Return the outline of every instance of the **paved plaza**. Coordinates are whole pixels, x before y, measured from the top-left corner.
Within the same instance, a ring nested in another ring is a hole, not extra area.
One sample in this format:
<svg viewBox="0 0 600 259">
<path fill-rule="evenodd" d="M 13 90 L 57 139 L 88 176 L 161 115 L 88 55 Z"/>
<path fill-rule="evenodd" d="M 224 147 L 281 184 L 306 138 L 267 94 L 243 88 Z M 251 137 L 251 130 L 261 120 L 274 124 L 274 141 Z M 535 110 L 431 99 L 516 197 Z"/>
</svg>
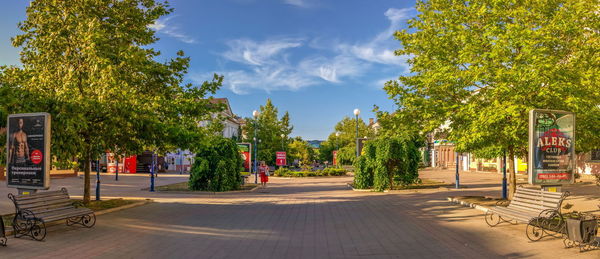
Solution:
<svg viewBox="0 0 600 259">
<path fill-rule="evenodd" d="M 5 258 L 248 258 L 600 258 L 600 251 L 579 253 L 578 249 L 564 249 L 561 240 L 554 238 L 532 243 L 526 238 L 523 225 L 507 225 L 491 228 L 485 224 L 482 212 L 448 203 L 446 197 L 456 195 L 499 195 L 500 188 L 495 182 L 499 176 L 489 175 L 465 175 L 462 182 L 469 188 L 458 190 L 445 188 L 422 190 L 392 191 L 387 193 L 359 192 L 350 190 L 346 184 L 352 181 L 351 177 L 304 178 L 274 178 L 268 187 L 251 192 L 220 194 L 188 194 L 148 193 L 139 187 L 149 178 L 141 176 L 123 176 L 118 183 L 112 182 L 108 175 L 104 176 L 107 194 L 141 198 L 153 198 L 155 202 L 147 205 L 99 216 L 96 226 L 90 229 L 61 226 L 51 227 L 44 242 L 10 238 L 7 247 L 0 248 L 0 255 Z M 161 184 L 186 180 L 185 176 L 172 175 L 158 177 Z M 441 179 L 452 173 L 448 172 L 424 171 L 422 175 Z M 78 182 L 77 178 L 54 180 L 53 186 Z M 74 187 L 73 195 L 80 191 Z"/>
</svg>

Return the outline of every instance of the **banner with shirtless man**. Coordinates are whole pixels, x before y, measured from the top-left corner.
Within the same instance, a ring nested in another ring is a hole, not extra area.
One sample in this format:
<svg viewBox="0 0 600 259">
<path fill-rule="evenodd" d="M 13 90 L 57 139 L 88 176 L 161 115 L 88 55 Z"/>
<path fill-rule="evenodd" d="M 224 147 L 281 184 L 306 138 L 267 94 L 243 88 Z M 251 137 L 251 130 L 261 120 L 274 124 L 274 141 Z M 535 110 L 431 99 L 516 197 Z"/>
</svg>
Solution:
<svg viewBox="0 0 600 259">
<path fill-rule="evenodd" d="M 50 115 L 47 113 L 32 113 L 28 114 L 13 114 L 8 116 L 7 145 L 7 183 L 9 187 L 28 189 L 47 189 L 49 185 L 50 153 Z"/>
</svg>

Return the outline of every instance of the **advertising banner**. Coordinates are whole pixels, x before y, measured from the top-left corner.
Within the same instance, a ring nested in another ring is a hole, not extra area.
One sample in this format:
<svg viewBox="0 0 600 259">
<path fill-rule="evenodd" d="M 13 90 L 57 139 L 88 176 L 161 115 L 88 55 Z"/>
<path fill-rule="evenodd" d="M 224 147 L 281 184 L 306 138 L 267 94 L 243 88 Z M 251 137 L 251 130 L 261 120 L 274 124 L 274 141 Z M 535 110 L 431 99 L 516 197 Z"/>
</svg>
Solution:
<svg viewBox="0 0 600 259">
<path fill-rule="evenodd" d="M 7 139 L 7 183 L 8 187 L 28 189 L 49 189 L 50 155 L 50 114 L 46 113 L 28 113 L 26 114 L 12 114 L 8 116 Z"/>
<path fill-rule="evenodd" d="M 237 143 L 238 147 L 239 150 L 243 161 L 243 165 L 244 169 L 248 172 L 250 172 L 251 164 L 251 144 L 249 143 Z"/>
<path fill-rule="evenodd" d="M 286 152 L 282 151 L 277 151 L 276 154 L 276 166 L 285 166 L 287 164 L 286 157 Z"/>
<path fill-rule="evenodd" d="M 538 110 L 531 110 L 529 116 L 529 162 L 528 171 L 530 184 L 543 185 L 557 185 L 573 183 L 574 179 L 575 163 L 575 115 L 571 112 L 552 110 Z"/>
<path fill-rule="evenodd" d="M 333 165 L 337 165 L 338 164 L 337 160 L 337 156 L 338 152 L 336 149 L 334 152 L 333 150 Z"/>
</svg>

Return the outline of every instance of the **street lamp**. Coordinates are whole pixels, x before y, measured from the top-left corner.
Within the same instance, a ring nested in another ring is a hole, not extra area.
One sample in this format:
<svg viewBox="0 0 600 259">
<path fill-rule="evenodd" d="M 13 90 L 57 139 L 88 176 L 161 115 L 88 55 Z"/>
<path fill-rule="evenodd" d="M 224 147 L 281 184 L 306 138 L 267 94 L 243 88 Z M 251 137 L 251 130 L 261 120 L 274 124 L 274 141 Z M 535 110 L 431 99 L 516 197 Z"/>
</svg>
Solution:
<svg viewBox="0 0 600 259">
<path fill-rule="evenodd" d="M 336 138 L 336 150 L 339 150 L 339 140 L 340 132 L 336 132 L 335 134 Z"/>
<path fill-rule="evenodd" d="M 358 109 L 354 109 L 354 114 L 356 118 L 356 157 L 360 156 L 359 155 L 359 148 L 358 131 L 358 117 L 360 113 L 360 110 Z"/>
<path fill-rule="evenodd" d="M 254 151 L 255 149 L 254 156 L 254 166 L 255 180 L 255 184 L 259 183 L 258 182 L 257 176 L 258 178 L 257 168 L 257 139 L 256 135 L 257 135 L 258 126 L 257 119 L 258 121 L 259 112 L 256 110 L 254 110 L 252 114 L 255 120 L 254 121 L 255 125 L 254 132 L 254 139 L 253 137 L 254 143 Z"/>
<path fill-rule="evenodd" d="M 285 134 L 282 133 L 281 135 L 282 143 L 282 151 L 285 151 L 284 144 Z"/>
</svg>

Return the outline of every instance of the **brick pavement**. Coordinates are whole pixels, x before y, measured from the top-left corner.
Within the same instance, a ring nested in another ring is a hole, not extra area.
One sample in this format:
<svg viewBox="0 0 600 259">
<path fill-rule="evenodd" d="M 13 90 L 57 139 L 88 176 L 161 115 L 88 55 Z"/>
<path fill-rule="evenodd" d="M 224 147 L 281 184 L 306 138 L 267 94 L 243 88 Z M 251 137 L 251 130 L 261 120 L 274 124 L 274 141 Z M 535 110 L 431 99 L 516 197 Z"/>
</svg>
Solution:
<svg viewBox="0 0 600 259">
<path fill-rule="evenodd" d="M 177 194 L 156 194 L 156 202 L 145 206 L 99 216 L 97 226 L 91 229 L 85 229 L 62 226 L 52 227 L 45 242 L 10 238 L 8 247 L 0 248 L 1 257 L 46 258 L 56 257 L 77 258 L 326 258 L 522 258 L 599 258 L 600 250 L 580 254 L 577 249 L 564 249 L 560 240 L 552 239 L 531 243 L 525 237 L 523 225 L 509 225 L 493 228 L 487 227 L 480 211 L 451 204 L 444 199 L 452 195 L 475 195 L 496 192 L 498 188 L 480 183 L 473 183 L 470 188 L 463 190 L 446 189 L 397 191 L 386 193 L 355 192 L 346 188 L 346 183 L 351 181 L 351 177 L 294 179 L 274 178 L 268 188 L 249 193 L 185 195 Z"/>
</svg>

